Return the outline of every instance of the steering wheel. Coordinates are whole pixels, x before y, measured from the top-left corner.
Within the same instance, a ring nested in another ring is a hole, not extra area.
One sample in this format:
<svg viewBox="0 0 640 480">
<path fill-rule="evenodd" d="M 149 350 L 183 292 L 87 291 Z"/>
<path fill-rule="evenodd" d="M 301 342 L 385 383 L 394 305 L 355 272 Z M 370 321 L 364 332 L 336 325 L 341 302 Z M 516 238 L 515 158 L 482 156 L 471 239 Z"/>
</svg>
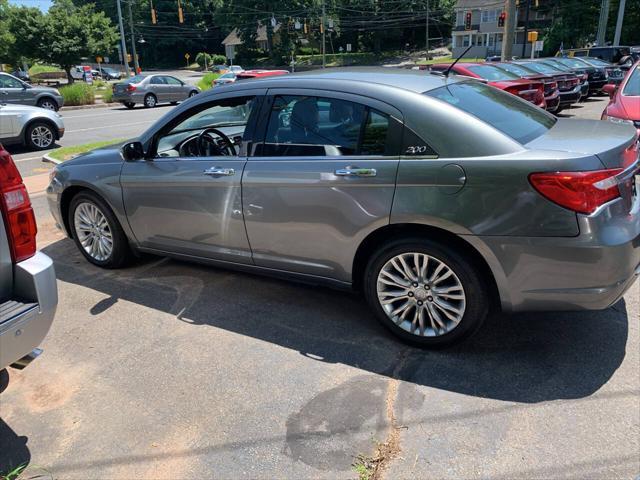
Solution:
<svg viewBox="0 0 640 480">
<path fill-rule="evenodd" d="M 237 154 L 233 142 L 221 131 L 215 128 L 210 127 L 204 129 L 197 137 L 196 142 L 199 156 L 210 156 L 209 148 L 213 149 L 213 156 L 236 156 Z M 218 143 L 213 135 L 219 137 L 222 141 L 222 146 Z"/>
</svg>

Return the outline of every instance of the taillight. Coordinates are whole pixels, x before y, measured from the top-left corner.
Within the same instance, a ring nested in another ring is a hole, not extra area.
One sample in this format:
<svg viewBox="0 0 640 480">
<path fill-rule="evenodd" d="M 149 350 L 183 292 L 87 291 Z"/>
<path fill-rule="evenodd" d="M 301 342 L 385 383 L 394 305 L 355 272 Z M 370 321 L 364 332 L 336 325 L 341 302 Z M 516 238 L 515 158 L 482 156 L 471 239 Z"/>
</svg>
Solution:
<svg viewBox="0 0 640 480">
<path fill-rule="evenodd" d="M 0 149 L 0 208 L 2 212 L 7 233 L 12 259 L 16 263 L 26 259 L 34 255 L 36 250 L 36 238 L 37 230 L 34 213 L 25 187 L 20 174 L 11 157 L 5 150 Z"/>
<path fill-rule="evenodd" d="M 622 172 L 623 168 L 602 170 L 578 172 L 558 172 L 534 173 L 529 176 L 529 181 L 536 190 L 547 199 L 563 207 L 578 213 L 590 214 L 606 203 L 620 197 L 619 183 L 615 176 Z"/>
<path fill-rule="evenodd" d="M 127 90 L 128 92 L 132 92 L 136 90 L 137 87 L 135 85 L 129 84 L 127 86 Z"/>
<path fill-rule="evenodd" d="M 588 79 L 588 74 L 584 73 L 585 74 L 580 74 L 578 75 L 580 78 L 582 82 L 587 81 Z"/>
</svg>

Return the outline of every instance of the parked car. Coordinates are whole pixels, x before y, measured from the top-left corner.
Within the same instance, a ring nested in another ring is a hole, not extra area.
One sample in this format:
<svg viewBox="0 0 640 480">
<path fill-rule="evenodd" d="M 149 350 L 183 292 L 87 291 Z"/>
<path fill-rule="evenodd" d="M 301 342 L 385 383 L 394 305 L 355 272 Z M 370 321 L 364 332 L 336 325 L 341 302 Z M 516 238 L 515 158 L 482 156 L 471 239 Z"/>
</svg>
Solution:
<svg viewBox="0 0 640 480">
<path fill-rule="evenodd" d="M 601 119 L 616 123 L 633 124 L 638 130 L 640 136 L 640 62 L 636 62 L 633 68 L 628 71 L 624 79 L 619 86 L 613 85 L 607 85 L 603 88 L 610 97 L 609 103 L 604 110 Z"/>
<path fill-rule="evenodd" d="M 86 260 L 100 267 L 117 268 L 129 262 L 131 250 L 150 253 L 362 291 L 373 312 L 383 324 L 402 339 L 424 346 L 448 345 L 473 333 L 482 323 L 491 304 L 506 311 L 603 309 L 618 301 L 640 273 L 640 207 L 632 182 L 639 165 L 635 128 L 590 120 L 562 119 L 483 82 L 461 76 L 442 77 L 409 70 L 376 68 L 350 69 L 346 68 L 275 77 L 214 88 L 170 111 L 141 136 L 118 147 L 97 150 L 55 167 L 46 193 L 54 219 L 74 241 Z"/>
<path fill-rule="evenodd" d="M 225 65 L 215 65 L 210 68 L 210 69 L 212 72 L 222 74 L 226 73 L 229 71 L 229 67 Z"/>
<path fill-rule="evenodd" d="M 52 323 L 57 305 L 57 288 L 53 262 L 48 256 L 36 250 L 36 234 L 37 230 L 34 213 L 29 197 L 19 172 L 9 153 L 0 145 L 0 370 L 8 366 L 24 368 L 42 352 L 38 347 L 45 337 Z"/>
<path fill-rule="evenodd" d="M 555 57 L 553 58 L 546 58 L 541 61 L 552 66 L 557 65 L 561 65 L 569 68 L 576 73 L 586 73 L 588 77 L 589 87 L 589 93 L 591 94 L 600 93 L 602 88 L 608 81 L 607 73 L 605 68 L 593 66 L 577 58 L 561 57 Z"/>
<path fill-rule="evenodd" d="M 459 62 L 452 67 L 451 72 L 456 75 L 461 75 L 484 80 L 489 84 L 526 100 L 541 108 L 546 108 L 543 82 L 526 80 L 522 79 L 517 75 L 498 68 L 491 64 L 463 62 Z M 436 72 L 444 72 L 452 66 L 448 64 L 436 64 L 431 66 L 430 70 Z"/>
<path fill-rule="evenodd" d="M 252 70 L 245 70 L 241 72 L 236 74 L 236 81 L 251 79 L 270 77 L 275 76 L 279 76 L 289 74 L 289 71 L 285 70 L 273 70 L 257 69 Z"/>
<path fill-rule="evenodd" d="M 588 74 L 584 70 L 572 68 L 559 63 L 549 63 L 544 61 L 548 59 L 542 58 L 544 59 L 529 60 L 529 62 L 533 62 L 537 65 L 538 70 L 542 70 L 544 67 L 574 75 L 579 79 L 580 83 L 581 100 L 588 98 L 590 95 L 590 87 L 588 79 Z M 519 60 L 518 63 L 527 62 L 524 60 Z"/>
<path fill-rule="evenodd" d="M 15 77 L 24 82 L 29 83 L 31 82 L 31 79 L 27 71 L 21 70 L 16 70 L 11 74 Z"/>
<path fill-rule="evenodd" d="M 624 77 L 624 70 L 618 66 L 604 60 L 598 58 L 592 57 L 580 57 L 579 59 L 595 67 L 601 68 L 605 69 L 607 75 L 608 83 L 619 84 Z"/>
<path fill-rule="evenodd" d="M 230 72 L 235 73 L 240 73 L 244 71 L 244 70 L 241 66 L 237 65 L 232 65 L 228 68 Z"/>
<path fill-rule="evenodd" d="M 109 67 L 101 67 L 102 73 L 102 78 L 105 80 L 120 80 L 122 77 L 122 73 L 119 71 Z"/>
<path fill-rule="evenodd" d="M 174 104 L 194 96 L 199 93 L 198 87 L 190 85 L 174 77 L 167 75 L 135 75 L 135 76 L 113 85 L 113 101 L 121 103 L 129 109 L 140 103 L 147 108 L 153 108 L 159 103 L 163 103 L 167 102 Z"/>
<path fill-rule="evenodd" d="M 213 86 L 217 86 L 232 83 L 236 81 L 236 74 L 232 72 L 228 72 L 224 74 L 223 74 L 219 77 L 213 80 Z"/>
<path fill-rule="evenodd" d="M 91 73 L 93 69 L 89 66 L 85 65 L 78 65 L 74 67 L 73 67 L 70 72 L 72 77 L 76 80 L 84 80 L 87 73 Z"/>
<path fill-rule="evenodd" d="M 613 64 L 617 64 L 631 54 L 631 48 L 627 46 L 595 46 L 593 47 L 578 49 L 570 49 L 565 51 L 564 54 L 570 57 L 593 57 L 602 59 Z"/>
<path fill-rule="evenodd" d="M 524 66 L 513 63 L 503 62 L 493 62 L 491 65 L 511 73 L 525 80 L 530 80 L 541 81 L 544 86 L 544 95 L 546 107 L 547 110 L 553 113 L 559 113 L 563 108 L 560 103 L 560 93 L 557 80 L 551 76 L 539 73 Z"/>
<path fill-rule="evenodd" d="M 64 105 L 64 99 L 57 89 L 47 87 L 33 86 L 11 75 L 0 72 L 0 103 L 30 105 L 50 110 L 56 111 Z"/>
<path fill-rule="evenodd" d="M 516 64 L 538 73 L 550 76 L 557 82 L 560 95 L 560 108 L 563 109 L 569 107 L 575 103 L 579 102 L 582 97 L 583 89 L 586 96 L 588 92 L 588 81 L 585 80 L 586 85 L 582 86 L 582 79 L 575 74 L 568 71 L 562 71 L 543 63 L 529 60 L 523 60 L 510 62 L 512 64 Z M 559 114 L 559 111 L 554 112 Z"/>
<path fill-rule="evenodd" d="M 61 116 L 57 113 L 48 109 L 14 104 L 0 104 L 0 142 L 6 145 L 17 144 L 22 144 L 33 150 L 44 150 L 49 148 L 64 135 L 65 127 Z"/>
</svg>

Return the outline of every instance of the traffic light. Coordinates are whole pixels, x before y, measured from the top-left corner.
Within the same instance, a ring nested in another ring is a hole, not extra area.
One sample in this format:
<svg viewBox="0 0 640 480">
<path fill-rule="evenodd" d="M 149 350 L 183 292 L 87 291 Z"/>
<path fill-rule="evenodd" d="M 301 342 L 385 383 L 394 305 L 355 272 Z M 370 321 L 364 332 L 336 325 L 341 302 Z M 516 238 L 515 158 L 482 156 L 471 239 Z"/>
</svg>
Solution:
<svg viewBox="0 0 640 480">
<path fill-rule="evenodd" d="M 504 27 L 505 24 L 506 14 L 507 13 L 503 12 L 499 15 L 498 22 L 498 27 Z"/>
<path fill-rule="evenodd" d="M 471 30 L 472 14 L 471 12 L 467 12 L 465 18 L 465 30 Z"/>
</svg>

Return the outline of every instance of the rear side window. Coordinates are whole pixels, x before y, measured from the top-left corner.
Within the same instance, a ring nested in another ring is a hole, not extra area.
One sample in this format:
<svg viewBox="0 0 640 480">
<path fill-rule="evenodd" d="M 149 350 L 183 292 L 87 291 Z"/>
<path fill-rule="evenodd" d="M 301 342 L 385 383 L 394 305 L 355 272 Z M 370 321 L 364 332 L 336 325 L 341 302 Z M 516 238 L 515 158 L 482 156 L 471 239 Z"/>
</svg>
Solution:
<svg viewBox="0 0 640 480">
<path fill-rule="evenodd" d="M 490 125 L 522 144 L 527 143 L 542 135 L 554 125 L 556 120 L 553 116 L 527 102 L 521 100 L 515 96 L 479 82 L 463 82 L 449 85 L 425 92 L 426 95 L 448 103 L 465 112 L 471 114 Z"/>
<path fill-rule="evenodd" d="M 270 114 L 264 144 L 259 155 L 266 156 L 328 156 L 351 155 L 388 155 L 387 147 L 390 120 L 388 115 L 361 104 L 341 99 L 310 96 L 275 96 Z"/>
</svg>

